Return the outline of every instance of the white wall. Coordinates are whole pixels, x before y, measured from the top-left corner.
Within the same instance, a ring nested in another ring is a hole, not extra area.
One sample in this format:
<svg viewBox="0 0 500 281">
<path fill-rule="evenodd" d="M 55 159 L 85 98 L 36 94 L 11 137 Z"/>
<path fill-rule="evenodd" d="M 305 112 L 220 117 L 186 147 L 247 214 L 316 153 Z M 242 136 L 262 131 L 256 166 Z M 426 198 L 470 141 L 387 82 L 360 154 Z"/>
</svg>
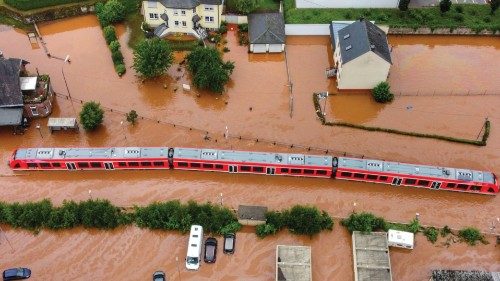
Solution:
<svg viewBox="0 0 500 281">
<path fill-rule="evenodd" d="M 379 82 L 386 81 L 391 64 L 386 61 L 376 54 L 372 52 L 369 52 L 353 60 L 343 64 L 338 76 L 338 89 L 344 90 L 351 89 L 373 89 Z"/>
<path fill-rule="evenodd" d="M 285 24 L 285 34 L 288 35 L 330 35 L 330 33 L 329 24 Z"/>
<path fill-rule="evenodd" d="M 297 8 L 395 8 L 398 6 L 399 0 L 295 0 Z"/>
</svg>

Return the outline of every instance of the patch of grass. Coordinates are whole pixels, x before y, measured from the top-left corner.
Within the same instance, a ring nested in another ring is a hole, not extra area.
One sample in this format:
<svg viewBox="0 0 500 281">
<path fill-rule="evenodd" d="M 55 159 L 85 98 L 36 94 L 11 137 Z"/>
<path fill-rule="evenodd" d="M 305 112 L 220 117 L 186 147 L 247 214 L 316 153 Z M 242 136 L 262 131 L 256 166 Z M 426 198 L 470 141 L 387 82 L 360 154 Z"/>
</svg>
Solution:
<svg viewBox="0 0 500 281">
<path fill-rule="evenodd" d="M 10 9 L 16 11 L 27 11 L 30 13 L 34 13 L 39 12 L 57 7 L 64 7 L 76 5 L 90 5 L 99 1 L 97 0 L 89 0 L 85 1 L 79 0 L 35 0 L 37 1 L 29 0 L 1 0 L 0 5 L 5 6 Z"/>
<path fill-rule="evenodd" d="M 195 40 L 191 40 L 185 41 L 187 40 L 167 40 L 169 43 L 173 51 L 190 51 L 199 46 L 203 44 L 201 41 Z"/>
<path fill-rule="evenodd" d="M 145 38 L 145 34 L 144 33 L 141 29 L 141 25 L 143 21 L 143 16 L 137 13 L 138 14 L 129 14 L 126 18 L 125 23 L 130 30 L 130 35 L 127 44 L 130 48 L 135 48 L 136 45 Z"/>
<path fill-rule="evenodd" d="M 437 240 L 438 239 L 439 231 L 434 227 L 426 227 L 423 232 L 426 237 L 427 237 L 428 241 L 429 241 L 434 244 Z"/>
<path fill-rule="evenodd" d="M 278 11 L 279 9 L 279 2 L 274 0 L 260 0 L 259 6 L 252 12 L 267 12 Z M 226 3 L 226 8 L 227 12 L 234 13 L 238 13 L 236 7 L 236 5 L 235 0 L 227 0 Z"/>
<path fill-rule="evenodd" d="M 487 244 L 488 242 L 478 229 L 473 227 L 469 227 L 459 230 L 458 235 L 461 239 L 471 246 L 473 246 L 477 244 L 477 242 L 480 242 L 484 244 Z"/>
<path fill-rule="evenodd" d="M 493 31 L 500 31 L 500 16 L 492 17 L 490 22 L 478 21 L 475 19 L 488 17 L 491 11 L 489 5 L 482 5 L 466 4 L 458 5 L 454 4 L 455 7 L 460 7 L 441 15 L 438 7 L 412 8 L 408 11 L 404 12 L 394 9 L 297 9 L 294 5 L 294 0 L 284 0 L 284 11 L 286 23 L 295 24 L 325 24 L 329 23 L 333 20 L 355 20 L 363 17 L 367 20 L 374 20 L 377 24 L 388 25 L 391 27 L 412 28 L 427 27 L 432 29 L 443 28 L 455 29 L 461 27 L 471 28 L 477 32 L 485 29 Z M 457 16 L 459 14 L 464 16 Z"/>
<path fill-rule="evenodd" d="M 5 25 L 13 26 L 14 27 L 28 31 L 32 29 L 32 25 L 25 24 L 25 23 L 16 19 L 10 17 L 0 12 L 0 24 Z"/>
</svg>

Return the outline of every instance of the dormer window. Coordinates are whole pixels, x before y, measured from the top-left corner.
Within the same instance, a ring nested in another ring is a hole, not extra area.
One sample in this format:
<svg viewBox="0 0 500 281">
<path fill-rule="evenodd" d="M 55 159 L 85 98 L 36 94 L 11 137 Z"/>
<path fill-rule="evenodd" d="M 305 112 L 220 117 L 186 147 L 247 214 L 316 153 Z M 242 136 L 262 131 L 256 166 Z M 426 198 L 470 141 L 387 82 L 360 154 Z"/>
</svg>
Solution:
<svg viewBox="0 0 500 281">
<path fill-rule="evenodd" d="M 345 34 L 343 38 L 344 40 L 349 38 L 350 36 L 350 34 L 346 34 L 346 36 Z"/>
<path fill-rule="evenodd" d="M 345 48 L 347 52 L 349 50 L 352 48 L 352 45 L 349 45 Z"/>
</svg>

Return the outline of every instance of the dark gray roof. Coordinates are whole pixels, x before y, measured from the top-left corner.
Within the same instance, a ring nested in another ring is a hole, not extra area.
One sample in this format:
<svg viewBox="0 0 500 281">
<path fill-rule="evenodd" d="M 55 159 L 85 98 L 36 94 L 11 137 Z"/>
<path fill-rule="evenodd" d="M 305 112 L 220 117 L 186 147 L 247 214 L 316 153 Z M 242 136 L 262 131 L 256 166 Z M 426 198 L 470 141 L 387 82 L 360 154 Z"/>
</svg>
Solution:
<svg viewBox="0 0 500 281">
<path fill-rule="evenodd" d="M 249 40 L 251 44 L 285 44 L 285 27 L 283 15 L 280 13 L 257 13 L 248 15 Z"/>
<path fill-rule="evenodd" d="M 457 281 L 466 281 L 470 280 L 479 281 L 491 281 L 495 280 L 493 276 L 495 273 L 479 271 L 473 271 L 451 270 L 432 270 L 432 276 L 431 281 L 446 281 L 450 280 Z"/>
<path fill-rule="evenodd" d="M 159 2 L 164 6 L 167 8 L 187 9 L 191 9 L 196 7 L 201 4 L 214 5 L 220 5 L 222 2 L 222 0 L 156 0 Z"/>
<path fill-rule="evenodd" d="M 8 108 L 0 108 L 0 126 L 11 126 L 20 125 L 22 121 L 23 108 L 21 107 L 12 107 Z"/>
<path fill-rule="evenodd" d="M 261 206 L 257 206 L 239 205 L 238 208 L 238 219 L 253 220 L 263 221 L 267 220 L 265 215 L 268 209 L 267 207 Z"/>
<path fill-rule="evenodd" d="M 344 64 L 366 53 L 371 51 L 373 52 L 388 62 L 392 64 L 390 52 L 387 39 L 385 32 L 371 22 L 362 20 L 353 23 L 338 31 L 338 37 L 342 61 Z"/>
<path fill-rule="evenodd" d="M 0 59 L 0 107 L 21 106 L 23 105 L 23 101 L 21 89 L 20 84 L 20 77 L 21 65 L 26 62 L 20 59 L 8 58 L 10 59 Z"/>
</svg>

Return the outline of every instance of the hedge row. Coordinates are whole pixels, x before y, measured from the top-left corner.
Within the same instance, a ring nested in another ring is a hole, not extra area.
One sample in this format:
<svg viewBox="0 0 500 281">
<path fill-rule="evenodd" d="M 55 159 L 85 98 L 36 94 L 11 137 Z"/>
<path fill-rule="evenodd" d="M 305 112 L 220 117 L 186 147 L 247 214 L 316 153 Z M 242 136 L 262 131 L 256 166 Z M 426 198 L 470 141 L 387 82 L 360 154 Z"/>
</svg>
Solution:
<svg viewBox="0 0 500 281">
<path fill-rule="evenodd" d="M 448 226 L 443 227 L 440 232 L 436 227 L 427 227 L 421 226 L 419 220 L 415 219 L 406 224 L 402 223 L 395 223 L 387 222 L 384 218 L 375 216 L 374 214 L 365 212 L 359 213 L 354 212 L 348 217 L 341 220 L 341 225 L 347 228 L 349 232 L 359 231 L 365 233 L 369 233 L 373 231 L 387 231 L 391 229 L 414 233 L 422 232 L 432 244 L 437 241 L 439 232 L 443 238 L 449 235 L 458 236 L 462 242 L 465 242 L 472 246 L 477 244 L 477 242 L 482 242 L 484 245 L 488 243 L 483 234 L 477 229 L 473 227 L 467 227 L 458 231 L 458 235 L 454 234 Z"/>
<path fill-rule="evenodd" d="M 19 10 L 23 10 L 23 11 L 36 9 L 41 8 L 54 6 L 59 5 L 75 3 L 79 3 L 83 1 L 80 0 L 4 0 L 5 3 Z"/>
<path fill-rule="evenodd" d="M 111 52 L 112 58 L 113 63 L 115 67 L 115 70 L 119 76 L 121 76 L 126 72 L 126 68 L 124 64 L 124 59 L 120 48 L 121 46 L 117 39 L 116 32 L 114 26 L 110 25 L 103 27 L 103 33 L 106 41 Z"/>
<path fill-rule="evenodd" d="M 78 202 L 66 201 L 59 207 L 54 207 L 50 201 L 46 199 L 38 202 L 10 203 L 0 202 L 0 223 L 7 224 L 12 226 L 37 232 L 42 229 L 68 229 L 81 226 L 86 228 L 113 229 L 122 225 L 129 225 L 133 223 L 143 228 L 180 231 L 184 233 L 189 231 L 191 225 L 196 224 L 203 226 L 206 232 L 221 234 L 238 231 L 240 227 L 235 215 L 230 209 L 209 203 L 201 204 L 191 201 L 186 204 L 182 204 L 178 201 L 171 201 L 151 204 L 145 207 L 136 207 L 130 212 L 124 212 L 121 208 L 114 206 L 107 200 L 90 200 Z"/>
<path fill-rule="evenodd" d="M 269 235 L 275 234 L 284 228 L 287 228 L 291 233 L 299 235 L 307 235 L 312 236 L 324 230 L 332 230 L 334 223 L 332 218 L 327 212 L 323 211 L 320 212 L 316 207 L 308 206 L 296 205 L 289 210 L 271 211 L 266 213 L 266 224 L 258 225 L 256 229 L 256 234 L 262 238 Z"/>
<path fill-rule="evenodd" d="M 465 144 L 480 146 L 486 146 L 487 142 L 490 132 L 491 125 L 489 120 L 486 120 L 484 124 L 484 131 L 481 140 L 472 140 L 453 137 L 441 135 L 421 133 L 380 127 L 368 126 L 345 122 L 339 121 L 327 121 L 322 112 L 321 106 L 318 98 L 318 94 L 313 94 L 313 101 L 316 112 L 317 115 L 323 125 L 332 126 L 337 126 L 346 127 L 370 131 L 382 132 L 400 135 L 410 136 L 414 137 L 435 139 Z"/>
</svg>

